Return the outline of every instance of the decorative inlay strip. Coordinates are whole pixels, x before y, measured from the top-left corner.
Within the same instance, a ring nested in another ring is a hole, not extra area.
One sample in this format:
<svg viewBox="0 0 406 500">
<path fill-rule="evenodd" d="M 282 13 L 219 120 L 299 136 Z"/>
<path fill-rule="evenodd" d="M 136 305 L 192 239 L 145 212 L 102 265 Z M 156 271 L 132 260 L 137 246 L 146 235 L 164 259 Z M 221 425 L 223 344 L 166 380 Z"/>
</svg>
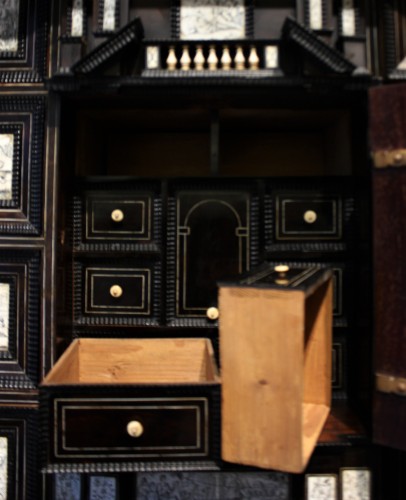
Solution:
<svg viewBox="0 0 406 500">
<path fill-rule="evenodd" d="M 8 487 L 8 437 L 0 437 L 0 500 L 6 500 L 8 492 L 7 493 Z"/>
<path fill-rule="evenodd" d="M 0 351 L 7 351 L 9 348 L 9 318 L 10 296 L 10 283 L 0 283 Z"/>
<path fill-rule="evenodd" d="M 13 163 L 14 139 L 14 134 L 6 133 L 8 134 L 0 134 L 0 200 L 12 200 L 12 185 Z"/>
</svg>

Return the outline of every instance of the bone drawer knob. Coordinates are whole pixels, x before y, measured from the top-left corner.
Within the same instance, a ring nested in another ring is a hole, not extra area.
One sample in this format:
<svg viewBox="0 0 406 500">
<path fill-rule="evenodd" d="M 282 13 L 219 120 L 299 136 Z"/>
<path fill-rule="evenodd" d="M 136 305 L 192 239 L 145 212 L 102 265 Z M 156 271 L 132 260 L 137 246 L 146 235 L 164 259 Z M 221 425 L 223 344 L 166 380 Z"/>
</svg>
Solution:
<svg viewBox="0 0 406 500">
<path fill-rule="evenodd" d="M 124 215 L 123 211 L 119 209 L 112 210 L 111 217 L 114 222 L 120 222 L 124 219 Z"/>
<path fill-rule="evenodd" d="M 315 211 L 311 210 L 307 210 L 304 214 L 303 217 L 304 221 L 309 224 L 310 224 L 314 223 L 317 219 L 317 214 Z"/>
<path fill-rule="evenodd" d="M 112 285 L 110 289 L 110 293 L 112 297 L 117 298 L 121 297 L 122 293 L 123 295 L 123 290 L 121 286 L 117 285 Z"/>
<path fill-rule="evenodd" d="M 206 312 L 207 318 L 211 320 L 215 320 L 219 318 L 219 312 L 218 308 L 214 307 L 209 307 Z"/>
<path fill-rule="evenodd" d="M 290 270 L 288 265 L 279 264 L 281 265 L 277 265 L 274 267 L 274 271 L 275 271 L 281 275 L 283 275 Z"/>
<path fill-rule="evenodd" d="M 143 425 L 138 421 L 130 421 L 127 425 L 127 433 L 132 437 L 137 438 L 139 437 L 143 434 L 144 430 Z"/>
</svg>

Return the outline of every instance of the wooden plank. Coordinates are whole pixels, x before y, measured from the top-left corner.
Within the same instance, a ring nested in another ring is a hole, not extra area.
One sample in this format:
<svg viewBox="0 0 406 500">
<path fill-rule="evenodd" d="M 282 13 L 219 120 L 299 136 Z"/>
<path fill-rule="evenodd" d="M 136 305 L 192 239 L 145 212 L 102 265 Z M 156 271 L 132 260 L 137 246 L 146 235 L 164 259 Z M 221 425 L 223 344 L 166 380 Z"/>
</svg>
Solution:
<svg viewBox="0 0 406 500">
<path fill-rule="evenodd" d="M 332 349 L 332 319 L 333 315 L 332 306 L 332 300 L 333 292 L 331 279 L 316 290 L 306 300 L 305 339 L 304 374 L 304 394 L 303 398 L 304 402 L 313 403 L 318 403 L 329 407 L 331 403 Z"/>
<path fill-rule="evenodd" d="M 219 302 L 221 314 L 220 329 L 220 347 L 222 378 L 222 455 L 224 460 L 241 464 L 292 471 L 302 470 L 302 410 L 303 380 L 301 367 L 303 363 L 304 293 L 299 291 L 283 291 L 220 287 Z"/>
</svg>

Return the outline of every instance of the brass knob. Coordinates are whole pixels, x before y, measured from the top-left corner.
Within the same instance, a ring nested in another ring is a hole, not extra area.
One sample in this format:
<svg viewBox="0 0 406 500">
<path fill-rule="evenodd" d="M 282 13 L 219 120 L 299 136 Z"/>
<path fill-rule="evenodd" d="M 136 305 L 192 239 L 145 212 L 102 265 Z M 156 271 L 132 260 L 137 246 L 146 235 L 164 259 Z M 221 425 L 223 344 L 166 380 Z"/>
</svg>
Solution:
<svg viewBox="0 0 406 500">
<path fill-rule="evenodd" d="M 115 222 L 120 222 L 124 219 L 124 215 L 123 211 L 119 209 L 116 209 L 112 211 L 111 215 L 111 219 Z"/>
<path fill-rule="evenodd" d="M 310 224 L 314 223 L 317 219 L 317 214 L 315 211 L 311 210 L 307 210 L 303 215 L 303 218 L 306 223 Z"/>
<path fill-rule="evenodd" d="M 144 430 L 143 425 L 138 421 L 130 421 L 127 425 L 127 433 L 132 437 L 137 438 L 141 436 L 143 434 Z"/>
<path fill-rule="evenodd" d="M 219 312 L 218 308 L 214 307 L 209 307 L 206 312 L 207 318 L 211 320 L 215 320 L 219 318 Z"/>
<path fill-rule="evenodd" d="M 117 285 L 112 285 L 110 289 L 110 295 L 115 298 L 119 298 L 123 294 L 123 290 L 121 286 Z"/>
</svg>

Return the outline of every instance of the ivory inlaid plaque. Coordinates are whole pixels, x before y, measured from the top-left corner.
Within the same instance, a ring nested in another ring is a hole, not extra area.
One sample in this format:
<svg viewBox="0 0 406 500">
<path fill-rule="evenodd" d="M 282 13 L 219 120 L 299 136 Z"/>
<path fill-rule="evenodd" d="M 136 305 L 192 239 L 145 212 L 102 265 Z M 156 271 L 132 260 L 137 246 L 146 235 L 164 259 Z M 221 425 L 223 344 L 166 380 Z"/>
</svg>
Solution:
<svg viewBox="0 0 406 500">
<path fill-rule="evenodd" d="M 83 23 L 84 19 L 83 4 L 83 0 L 73 0 L 72 10 L 71 31 L 71 37 L 81 37 L 83 34 Z"/>
<path fill-rule="evenodd" d="M 354 4 L 353 0 L 343 0 L 342 5 L 342 34 L 345 36 L 355 36 L 356 32 L 356 28 L 355 13 Z"/>
<path fill-rule="evenodd" d="M 369 469 L 357 469 L 341 469 L 341 482 L 342 500 L 371 500 L 371 474 Z"/>
<path fill-rule="evenodd" d="M 117 494 L 116 480 L 114 477 L 102 476 L 90 476 L 90 483 L 89 500 L 116 500 Z"/>
<path fill-rule="evenodd" d="M 278 54 L 278 47 L 274 45 L 269 45 L 265 47 L 265 67 L 269 69 L 274 69 L 278 68 L 279 63 L 278 62 L 279 57 Z"/>
<path fill-rule="evenodd" d="M 18 48 L 18 36 L 19 14 L 19 0 L 0 0 L 0 52 L 17 52 Z"/>
<path fill-rule="evenodd" d="M 0 283 L 0 351 L 7 351 L 9 348 L 9 315 L 10 293 L 10 285 L 7 283 Z"/>
<path fill-rule="evenodd" d="M 14 134 L 0 134 L 0 200 L 8 200 L 12 199 L 12 178 L 13 162 Z"/>
<path fill-rule="evenodd" d="M 322 4 L 323 0 L 309 0 L 309 12 L 310 28 L 314 30 L 321 30 L 323 27 L 323 6 Z"/>
<path fill-rule="evenodd" d="M 7 500 L 8 478 L 8 439 L 5 437 L 0 437 L 0 500 Z"/>
<path fill-rule="evenodd" d="M 81 475 L 77 473 L 68 473 L 64 474 L 55 474 L 55 500 L 81 500 Z"/>
<path fill-rule="evenodd" d="M 245 27 L 246 13 L 244 0 L 181 0 L 180 5 L 180 38 L 192 40 L 197 39 L 216 39 L 220 40 L 245 38 Z"/>
<path fill-rule="evenodd" d="M 320 474 L 306 476 L 306 500 L 337 500 L 337 479 L 336 475 Z"/>
<path fill-rule="evenodd" d="M 115 22 L 116 0 L 104 0 L 103 13 L 103 31 L 114 31 L 116 27 Z"/>
</svg>

